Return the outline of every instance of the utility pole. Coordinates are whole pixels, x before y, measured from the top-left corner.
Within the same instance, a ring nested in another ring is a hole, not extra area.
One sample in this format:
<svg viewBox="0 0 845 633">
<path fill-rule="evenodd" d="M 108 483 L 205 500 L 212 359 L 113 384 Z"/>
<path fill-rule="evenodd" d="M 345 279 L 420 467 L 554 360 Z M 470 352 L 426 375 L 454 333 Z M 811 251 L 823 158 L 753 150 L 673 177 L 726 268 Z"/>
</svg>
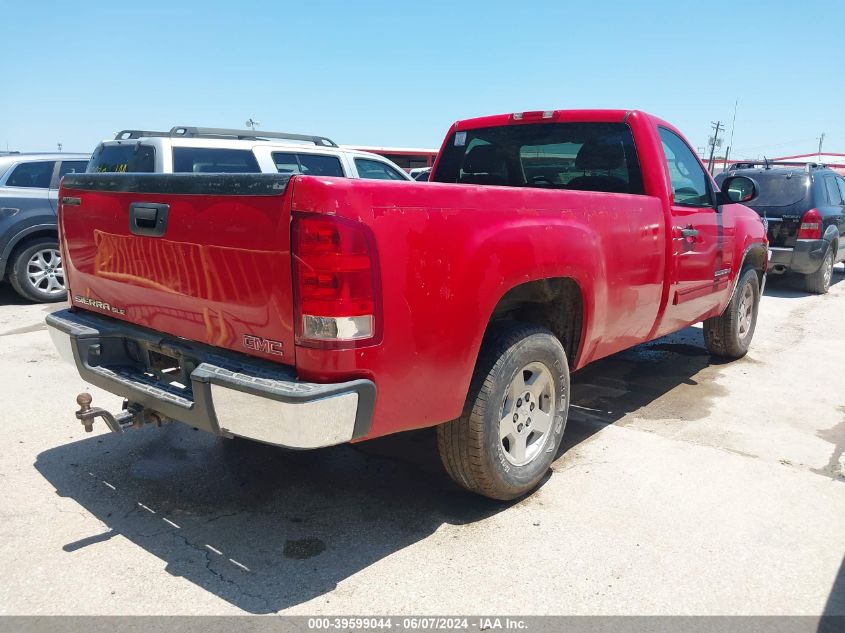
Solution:
<svg viewBox="0 0 845 633">
<path fill-rule="evenodd" d="M 819 139 L 818 152 L 818 158 L 819 162 L 821 162 L 821 158 L 823 142 L 825 137 L 825 133 L 823 132 L 820 137 Z"/>
<path fill-rule="evenodd" d="M 712 176 L 714 165 L 715 150 L 717 146 L 721 146 L 722 142 L 719 138 L 720 133 L 723 129 L 721 121 L 720 121 L 710 123 L 714 130 L 714 135 L 709 138 L 710 150 L 710 155 L 708 163 L 708 170 Z"/>
<path fill-rule="evenodd" d="M 729 144 L 726 150 L 724 160 L 723 169 L 727 169 L 729 155 L 732 149 L 735 127 L 736 116 L 738 104 L 738 97 L 735 102 L 735 106 L 734 111 L 730 136 Z"/>
</svg>

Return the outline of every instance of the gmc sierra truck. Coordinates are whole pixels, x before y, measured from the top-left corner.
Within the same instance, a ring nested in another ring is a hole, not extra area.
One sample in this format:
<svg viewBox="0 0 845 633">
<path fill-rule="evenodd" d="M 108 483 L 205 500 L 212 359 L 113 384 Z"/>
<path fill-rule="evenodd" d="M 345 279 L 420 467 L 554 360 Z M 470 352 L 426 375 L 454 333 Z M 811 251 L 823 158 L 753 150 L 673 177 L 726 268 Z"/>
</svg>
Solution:
<svg viewBox="0 0 845 633">
<path fill-rule="evenodd" d="M 682 135 L 669 124 L 641 111 L 565 110 L 500 115 L 456 122 L 446 137 L 428 183 L 371 181 L 287 174 L 86 174 L 65 176 L 60 193 L 61 245 L 71 307 L 46 317 L 54 343 L 87 382 L 125 398 L 124 410 L 115 414 L 91 406 L 91 395 L 79 394 L 77 415 L 88 431 L 99 417 L 115 432 L 132 425 L 178 421 L 212 433 L 300 449 L 315 448 L 436 425 L 442 463 L 457 484 L 496 499 L 512 499 L 533 490 L 557 454 L 568 413 L 571 372 L 602 357 L 703 321 L 704 342 L 712 354 L 738 359 L 750 348 L 767 267 L 767 235 L 759 215 L 741 204 L 756 197 L 756 183 L 747 177 L 726 178 L 720 191 Z"/>
</svg>

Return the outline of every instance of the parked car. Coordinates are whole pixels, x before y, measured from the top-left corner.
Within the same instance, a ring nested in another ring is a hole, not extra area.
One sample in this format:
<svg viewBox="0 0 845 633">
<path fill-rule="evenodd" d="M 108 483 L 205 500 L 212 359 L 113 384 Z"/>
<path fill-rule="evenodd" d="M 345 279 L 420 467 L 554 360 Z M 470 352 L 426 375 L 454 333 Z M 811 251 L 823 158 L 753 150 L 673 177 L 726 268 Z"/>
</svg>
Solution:
<svg viewBox="0 0 845 633">
<path fill-rule="evenodd" d="M 803 166 L 788 165 L 784 166 L 766 161 L 762 163 L 747 162 L 732 166 L 731 170 L 717 176 L 716 182 L 721 183 L 740 174 L 754 180 L 759 190 L 759 197 L 747 205 L 765 219 L 768 226 L 770 257 L 770 272 L 777 274 L 792 272 L 802 274 L 807 291 L 819 294 L 827 293 L 831 282 L 834 264 L 845 260 L 845 179 L 835 171 L 819 164 L 809 163 Z M 733 187 L 740 187 L 744 181 L 734 181 Z"/>
<path fill-rule="evenodd" d="M 403 170 L 387 159 L 375 154 L 342 148 L 326 137 L 247 130 L 189 127 L 173 127 L 169 132 L 160 132 L 137 130 L 123 130 L 116 135 L 115 140 L 104 141 L 95 149 L 89 169 L 91 173 L 113 172 L 156 173 L 276 173 L 408 181 L 412 179 Z"/>
<path fill-rule="evenodd" d="M 314 448 L 436 425 L 440 455 L 447 471 L 461 487 L 498 499 L 515 498 L 535 488 L 556 455 L 568 415 L 570 372 L 600 358 L 703 321 L 704 342 L 713 355 L 741 358 L 751 346 L 767 264 L 766 233 L 758 214 L 734 201 L 754 199 L 755 183 L 740 175 L 723 182 L 733 199 L 719 190 L 681 133 L 667 123 L 642 112 L 593 110 L 515 113 L 457 122 L 448 133 L 428 183 L 378 182 L 287 174 L 235 175 L 82 174 L 64 179 L 60 217 L 72 308 L 46 317 L 55 345 L 88 382 L 127 399 L 125 409 L 116 415 L 92 407 L 90 394 L 80 394 L 78 418 L 88 427 L 100 416 L 117 432 L 129 424 L 177 420 L 212 433 L 296 448 Z M 552 171 L 547 156 L 561 154 L 560 171 Z"/>
<path fill-rule="evenodd" d="M 49 154 L 23 153 L 13 152 L 0 156 L 0 279 L 7 279 L 19 295 L 31 301 L 42 302 L 60 301 L 66 298 L 63 268 L 58 246 L 58 234 L 56 214 L 59 182 L 65 174 L 85 172 L 89 155 L 63 153 Z"/>
</svg>

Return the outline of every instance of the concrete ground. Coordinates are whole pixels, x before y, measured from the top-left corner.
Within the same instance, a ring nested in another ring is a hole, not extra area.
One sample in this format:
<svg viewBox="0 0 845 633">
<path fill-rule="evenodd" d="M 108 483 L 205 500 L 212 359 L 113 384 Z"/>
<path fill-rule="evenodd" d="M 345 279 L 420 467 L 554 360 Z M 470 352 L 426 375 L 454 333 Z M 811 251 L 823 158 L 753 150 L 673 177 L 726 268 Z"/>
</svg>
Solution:
<svg viewBox="0 0 845 633">
<path fill-rule="evenodd" d="M 84 434 L 73 416 L 75 395 L 87 386 L 54 352 L 42 320 L 52 308 L 19 302 L 8 286 L 0 286 L 0 570 L 0 614 L 224 614 L 281 612 L 291 614 L 845 614 L 845 277 L 838 266 L 829 296 L 808 296 L 783 280 L 769 280 L 751 353 L 741 361 L 722 365 L 707 356 L 696 327 L 596 363 L 574 377 L 572 412 L 562 451 L 543 487 L 516 504 L 494 503 L 456 490 L 440 469 L 430 431 L 373 442 L 366 450 L 345 446 L 314 452 L 292 453 L 220 440 L 180 425 L 116 435 Z M 95 405 L 118 408 L 118 399 L 92 388 Z"/>
</svg>

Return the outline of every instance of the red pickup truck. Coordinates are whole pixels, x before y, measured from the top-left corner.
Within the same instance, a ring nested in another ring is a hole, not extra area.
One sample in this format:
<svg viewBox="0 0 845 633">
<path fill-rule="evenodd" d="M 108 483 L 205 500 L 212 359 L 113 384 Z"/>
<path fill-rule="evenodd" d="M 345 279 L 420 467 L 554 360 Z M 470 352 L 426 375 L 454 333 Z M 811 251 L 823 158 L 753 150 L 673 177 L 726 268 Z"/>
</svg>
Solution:
<svg viewBox="0 0 845 633">
<path fill-rule="evenodd" d="M 91 406 L 91 395 L 80 393 L 78 417 L 88 429 L 99 416 L 116 432 L 129 425 L 176 420 L 225 437 L 242 437 L 293 448 L 314 448 L 435 425 L 444 467 L 461 486 L 492 498 L 511 499 L 531 490 L 547 470 L 558 449 L 568 413 L 570 372 L 607 355 L 703 321 L 704 340 L 712 354 L 736 358 L 745 355 L 752 337 L 767 266 L 766 232 L 759 215 L 738 203 L 754 198 L 757 185 L 747 177 L 728 178 L 720 191 L 679 132 L 666 122 L 639 111 L 563 110 L 492 116 L 455 123 L 446 136 L 428 184 L 292 175 L 234 175 L 81 174 L 64 177 L 59 217 L 64 265 L 72 307 L 46 318 L 56 346 L 88 382 L 127 399 L 123 411 L 115 415 Z"/>
</svg>

